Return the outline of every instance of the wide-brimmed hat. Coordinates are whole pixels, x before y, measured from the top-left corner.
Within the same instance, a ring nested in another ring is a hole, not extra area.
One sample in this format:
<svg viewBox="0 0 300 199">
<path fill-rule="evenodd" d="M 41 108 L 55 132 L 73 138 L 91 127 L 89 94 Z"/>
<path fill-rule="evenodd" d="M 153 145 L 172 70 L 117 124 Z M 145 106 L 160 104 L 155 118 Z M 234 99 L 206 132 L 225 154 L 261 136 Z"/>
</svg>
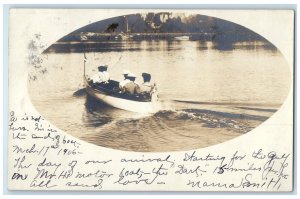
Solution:
<svg viewBox="0 0 300 199">
<path fill-rule="evenodd" d="M 106 71 L 108 67 L 107 65 L 101 65 L 103 66 L 99 66 L 98 69 L 100 71 Z"/>
<path fill-rule="evenodd" d="M 128 77 L 135 78 L 136 78 L 136 75 L 132 73 L 128 73 Z"/>
</svg>

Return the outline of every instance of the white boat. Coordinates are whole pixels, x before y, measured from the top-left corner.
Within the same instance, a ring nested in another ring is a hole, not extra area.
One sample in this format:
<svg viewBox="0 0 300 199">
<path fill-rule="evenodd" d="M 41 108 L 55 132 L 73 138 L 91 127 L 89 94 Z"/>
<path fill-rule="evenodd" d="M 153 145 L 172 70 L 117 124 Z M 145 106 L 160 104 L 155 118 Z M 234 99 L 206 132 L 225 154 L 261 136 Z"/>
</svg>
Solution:
<svg viewBox="0 0 300 199">
<path fill-rule="evenodd" d="M 88 80 L 85 74 L 85 64 L 86 60 L 84 60 L 84 75 L 85 89 L 88 95 L 104 103 L 113 107 L 129 111 L 140 113 L 154 113 L 159 111 L 160 105 L 159 100 L 158 102 L 157 92 L 150 94 L 149 93 L 143 94 L 132 94 L 124 93 L 120 92 L 119 85 L 118 81 L 111 80 L 107 83 L 94 83 L 90 80 Z"/>
<path fill-rule="evenodd" d="M 158 111 L 159 107 L 159 103 L 157 97 L 154 97 L 155 94 L 151 95 L 153 96 L 147 95 L 135 94 L 135 95 L 123 93 L 118 92 L 118 86 L 119 82 L 114 81 L 110 80 L 108 84 L 98 84 L 88 83 L 86 86 L 86 90 L 87 94 L 102 102 L 111 106 L 117 108 L 129 111 L 141 113 L 154 113 Z"/>
<path fill-rule="evenodd" d="M 178 36 L 173 38 L 175 39 L 173 40 L 188 40 L 191 38 L 188 36 Z"/>
</svg>

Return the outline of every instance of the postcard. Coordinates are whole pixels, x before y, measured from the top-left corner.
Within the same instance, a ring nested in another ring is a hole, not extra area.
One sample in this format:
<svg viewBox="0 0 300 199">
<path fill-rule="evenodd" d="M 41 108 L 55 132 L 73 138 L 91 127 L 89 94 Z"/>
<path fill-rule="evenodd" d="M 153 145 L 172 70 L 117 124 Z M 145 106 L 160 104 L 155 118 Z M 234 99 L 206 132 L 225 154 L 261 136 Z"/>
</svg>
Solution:
<svg viewBox="0 0 300 199">
<path fill-rule="evenodd" d="M 11 8 L 9 14 L 9 67 L 8 164 L 8 190 L 127 191 L 158 191 L 287 192 L 293 190 L 294 133 L 293 129 L 294 91 L 294 10 L 217 10 L 193 9 L 189 10 L 171 9 L 33 9 Z"/>
</svg>

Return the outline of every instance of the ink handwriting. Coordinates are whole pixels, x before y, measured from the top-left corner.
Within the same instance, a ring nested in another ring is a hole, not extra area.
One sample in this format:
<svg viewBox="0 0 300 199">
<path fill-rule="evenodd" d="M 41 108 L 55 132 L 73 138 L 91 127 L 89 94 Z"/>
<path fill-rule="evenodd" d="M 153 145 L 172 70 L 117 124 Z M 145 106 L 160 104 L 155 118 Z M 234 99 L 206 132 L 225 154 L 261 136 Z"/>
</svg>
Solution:
<svg viewBox="0 0 300 199">
<path fill-rule="evenodd" d="M 176 183 L 185 190 L 242 191 L 266 191 L 279 190 L 291 180 L 292 154 L 281 150 L 267 150 L 262 147 L 243 151 L 235 149 L 223 151 L 216 151 L 202 152 L 202 150 L 194 150 L 185 152 L 167 153 L 139 153 L 132 156 L 130 152 L 115 157 L 108 153 L 102 153 L 100 148 L 96 156 L 88 151 L 80 141 L 51 126 L 42 116 L 26 113 L 22 115 L 14 111 L 10 111 L 9 116 L 8 128 L 11 141 L 9 151 L 11 156 L 10 173 L 9 180 L 28 189 L 42 189 L 103 190 L 110 189 L 115 186 L 119 190 L 127 186 L 131 189 L 135 188 L 149 190 L 160 187 L 164 190 Z"/>
</svg>

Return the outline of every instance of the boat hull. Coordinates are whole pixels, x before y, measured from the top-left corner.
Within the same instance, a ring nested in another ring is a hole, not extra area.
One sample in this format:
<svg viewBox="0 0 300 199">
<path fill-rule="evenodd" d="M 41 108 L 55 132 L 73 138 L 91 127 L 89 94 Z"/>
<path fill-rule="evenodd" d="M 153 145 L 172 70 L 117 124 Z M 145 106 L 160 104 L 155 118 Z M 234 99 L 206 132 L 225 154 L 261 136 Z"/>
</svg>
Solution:
<svg viewBox="0 0 300 199">
<path fill-rule="evenodd" d="M 159 109 L 159 102 L 155 100 L 156 101 L 145 102 L 135 101 L 112 96 L 98 90 L 94 89 L 87 85 L 86 89 L 87 93 L 91 96 L 100 101 L 113 107 L 129 111 L 140 113 L 154 113 L 158 111 Z"/>
</svg>

